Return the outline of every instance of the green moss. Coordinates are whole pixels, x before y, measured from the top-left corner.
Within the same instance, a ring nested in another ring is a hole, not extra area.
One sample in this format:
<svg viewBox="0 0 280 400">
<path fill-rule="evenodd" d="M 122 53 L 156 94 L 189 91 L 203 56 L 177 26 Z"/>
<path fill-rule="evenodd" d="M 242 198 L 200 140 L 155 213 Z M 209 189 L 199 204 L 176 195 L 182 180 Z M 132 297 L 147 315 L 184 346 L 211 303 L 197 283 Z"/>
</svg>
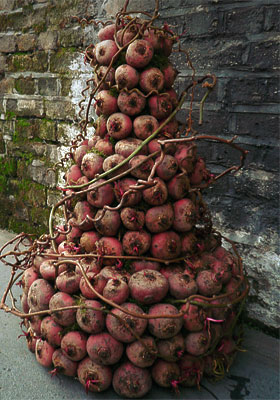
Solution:
<svg viewBox="0 0 280 400">
<path fill-rule="evenodd" d="M 7 159 L 3 157 L 0 157 L 0 193 L 7 193 L 8 191 L 9 178 L 16 176 L 17 168 L 17 161 L 14 159 Z"/>
<path fill-rule="evenodd" d="M 16 116 L 15 112 L 11 111 L 7 111 L 5 114 L 5 119 L 8 121 L 12 120 L 16 118 Z"/>
<path fill-rule="evenodd" d="M 29 122 L 27 119 L 23 118 L 17 118 L 17 125 L 21 127 L 27 127 L 31 126 L 30 120 Z"/>
<path fill-rule="evenodd" d="M 42 22 L 32 25 L 32 29 L 33 29 L 35 33 L 40 34 L 38 33 L 45 32 L 47 29 L 47 25 L 45 21 L 42 21 Z"/>
</svg>

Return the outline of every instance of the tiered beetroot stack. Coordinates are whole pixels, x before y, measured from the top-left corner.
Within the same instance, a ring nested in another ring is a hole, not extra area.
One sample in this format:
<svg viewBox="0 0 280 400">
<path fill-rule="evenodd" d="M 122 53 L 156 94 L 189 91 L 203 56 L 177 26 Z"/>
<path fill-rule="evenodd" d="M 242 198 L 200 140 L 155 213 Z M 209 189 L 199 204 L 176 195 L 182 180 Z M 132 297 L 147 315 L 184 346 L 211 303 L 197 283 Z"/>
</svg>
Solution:
<svg viewBox="0 0 280 400">
<path fill-rule="evenodd" d="M 209 213 L 201 195 L 201 186 L 206 186 L 212 178 L 202 158 L 198 156 L 194 141 L 182 142 L 182 127 L 175 118 L 179 100 L 172 86 L 178 72 L 168 59 L 175 37 L 170 30 L 152 27 L 148 21 L 130 18 L 126 13 L 119 15 L 116 23 L 103 27 L 98 34 L 100 42 L 86 50 L 86 60 L 93 67 L 95 88 L 90 96 L 98 116 L 94 137 L 80 141 L 73 152 L 74 163 L 68 170 L 65 177 L 67 183 L 64 200 L 65 227 L 56 228 L 57 235 L 51 246 L 40 244 L 41 254 L 34 258 L 33 265 L 24 271 L 22 304 L 24 312 L 35 313 L 28 323 L 28 344 L 41 365 L 52 368 L 52 373 L 60 373 L 78 378 L 87 391 L 100 392 L 112 386 L 121 397 L 138 398 L 143 396 L 152 388 L 152 380 L 160 386 L 177 390 L 179 386 L 189 387 L 198 385 L 203 376 L 220 377 L 230 365 L 238 343 L 233 331 L 244 290 L 241 260 L 221 246 L 220 234 L 213 232 Z M 180 139 L 164 143 L 167 139 Z"/>
</svg>

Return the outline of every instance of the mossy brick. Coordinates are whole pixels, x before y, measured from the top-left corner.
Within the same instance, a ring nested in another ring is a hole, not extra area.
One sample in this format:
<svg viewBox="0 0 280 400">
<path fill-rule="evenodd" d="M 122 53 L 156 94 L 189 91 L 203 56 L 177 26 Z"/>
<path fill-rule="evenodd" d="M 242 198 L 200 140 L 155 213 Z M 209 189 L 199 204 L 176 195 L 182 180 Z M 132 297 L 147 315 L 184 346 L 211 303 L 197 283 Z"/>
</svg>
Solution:
<svg viewBox="0 0 280 400">
<path fill-rule="evenodd" d="M 37 44 L 37 35 L 29 33 L 25 33 L 18 36 L 16 40 L 18 49 L 20 52 L 31 51 L 35 49 Z"/>
<path fill-rule="evenodd" d="M 15 80 L 15 89 L 18 94 L 25 94 L 30 95 L 35 93 L 36 88 L 35 84 L 35 80 L 31 76 L 25 77 L 21 76 Z"/>
<path fill-rule="evenodd" d="M 2 54 L 0 54 L 0 74 L 1 74 L 5 71 L 6 65 L 6 55 Z"/>
<path fill-rule="evenodd" d="M 29 206 L 34 207 L 42 207 L 46 206 L 46 189 L 47 188 L 42 185 L 33 182 L 29 180 L 21 180 L 17 185 L 17 192 L 22 199 L 24 199 L 24 203 Z"/>
<path fill-rule="evenodd" d="M 73 48 L 68 49 L 64 48 L 60 48 L 58 52 L 51 54 L 50 59 L 50 72 L 63 74 L 67 74 L 71 73 L 70 69 L 69 68 L 70 65 L 76 57 L 82 57 L 80 53 L 75 50 L 77 49 Z"/>
<path fill-rule="evenodd" d="M 11 53 L 16 51 L 16 39 L 15 35 L 11 34 L 0 34 L 0 52 L 5 53 Z"/>
<path fill-rule="evenodd" d="M 57 96 L 58 94 L 58 90 L 57 79 L 55 78 L 39 78 L 38 81 L 38 93 L 43 96 Z"/>
<path fill-rule="evenodd" d="M 75 116 L 75 112 L 74 105 L 69 101 L 63 99 L 59 100 L 45 100 L 45 110 L 46 116 L 47 118 L 63 120 L 71 120 L 76 117 Z"/>
<path fill-rule="evenodd" d="M 12 11 L 14 9 L 16 2 L 16 0 L 1 0 L 0 10 L 3 11 Z"/>
<path fill-rule="evenodd" d="M 28 16 L 24 16 L 22 12 L 20 10 L 10 13 L 4 13 L 0 14 L 0 22 L 1 30 L 4 32 L 12 29 L 16 31 L 21 31 L 28 28 L 30 25 L 28 21 Z"/>
<path fill-rule="evenodd" d="M 29 211 L 30 217 L 30 221 L 33 226 L 38 229 L 39 234 L 46 233 L 48 230 L 48 226 L 49 214 L 50 210 L 45 208 L 46 207 L 32 207 Z"/>
<path fill-rule="evenodd" d="M 60 92 L 61 96 L 69 96 L 71 88 L 72 83 L 72 79 L 68 77 L 61 77 L 60 82 L 60 88 L 61 86 Z"/>
<path fill-rule="evenodd" d="M 56 50 L 57 48 L 57 43 L 58 35 L 56 31 L 52 31 L 48 30 L 50 31 L 42 32 L 40 33 L 38 39 L 38 48 L 41 50 L 46 50 L 44 51 L 52 50 Z"/>
<path fill-rule="evenodd" d="M 43 140 L 50 141 L 56 141 L 56 122 L 50 119 L 42 118 L 44 119 L 36 120 L 36 122 L 38 125 L 38 137 Z"/>
<path fill-rule="evenodd" d="M 37 52 L 32 54 L 18 53 L 11 55 L 7 56 L 7 67 L 9 72 L 27 71 L 42 72 L 46 72 L 48 68 L 48 54 L 42 51 Z"/>
<path fill-rule="evenodd" d="M 69 126 L 70 124 L 65 122 L 59 121 L 57 123 L 56 140 L 61 144 L 67 145 L 69 142 Z"/>
<path fill-rule="evenodd" d="M 13 93 L 13 91 L 15 83 L 15 79 L 11 77 L 7 77 L 0 80 L 0 94 L 9 94 Z"/>
<path fill-rule="evenodd" d="M 3 134 L 0 132 L 0 154 L 6 153 L 5 152 L 5 142 L 3 138 Z"/>
<path fill-rule="evenodd" d="M 69 28 L 61 30 L 59 34 L 59 40 L 60 46 L 65 47 L 63 48 L 75 47 L 73 48 L 83 47 L 84 45 L 84 38 L 85 32 L 84 34 L 83 30 L 78 30 L 70 26 Z"/>
</svg>

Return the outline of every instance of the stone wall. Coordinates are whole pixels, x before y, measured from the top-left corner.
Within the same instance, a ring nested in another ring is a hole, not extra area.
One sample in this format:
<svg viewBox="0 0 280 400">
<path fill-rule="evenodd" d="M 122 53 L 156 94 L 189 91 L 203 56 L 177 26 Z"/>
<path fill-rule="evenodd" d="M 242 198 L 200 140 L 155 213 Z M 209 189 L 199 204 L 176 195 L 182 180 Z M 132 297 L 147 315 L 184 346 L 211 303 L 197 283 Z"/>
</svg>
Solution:
<svg viewBox="0 0 280 400">
<path fill-rule="evenodd" d="M 223 234 L 238 242 L 252 286 L 247 311 L 249 318 L 271 328 L 279 327 L 278 310 L 279 279 L 277 274 L 278 258 L 278 144 L 279 122 L 277 118 L 279 81 L 276 74 L 279 33 L 279 9 L 277 1 L 189 0 L 160 0 L 161 21 L 170 24 L 180 35 L 183 46 L 188 49 L 198 77 L 212 71 L 218 78 L 217 88 L 206 101 L 202 128 L 197 125 L 198 103 L 194 104 L 195 129 L 199 132 L 229 138 L 238 135 L 236 142 L 249 151 L 244 169 L 235 175 L 228 175 L 207 191 L 206 199 L 211 208 L 215 225 Z M 50 167 L 63 156 L 71 140 L 78 132 L 78 104 L 86 79 L 90 77 L 90 68 L 84 65 L 82 52 L 86 46 L 96 41 L 97 29 L 92 25 L 82 28 L 70 17 L 74 15 L 105 19 L 115 14 L 123 4 L 123 0 L 94 1 L 90 0 L 0 0 L 0 227 L 18 232 L 23 231 L 37 233 L 46 232 L 49 208 L 59 197 L 56 187 L 58 177 Z M 215 173 L 239 161 L 239 154 L 219 144 L 202 145 L 200 151 L 206 156 L 209 168 Z M 182 56 L 174 54 L 173 59 L 180 73 L 177 82 L 178 91 L 190 80 L 191 72 Z M 130 9 L 152 10 L 153 2 L 145 0 L 131 0 Z M 185 122 L 189 103 L 178 115 Z"/>
</svg>

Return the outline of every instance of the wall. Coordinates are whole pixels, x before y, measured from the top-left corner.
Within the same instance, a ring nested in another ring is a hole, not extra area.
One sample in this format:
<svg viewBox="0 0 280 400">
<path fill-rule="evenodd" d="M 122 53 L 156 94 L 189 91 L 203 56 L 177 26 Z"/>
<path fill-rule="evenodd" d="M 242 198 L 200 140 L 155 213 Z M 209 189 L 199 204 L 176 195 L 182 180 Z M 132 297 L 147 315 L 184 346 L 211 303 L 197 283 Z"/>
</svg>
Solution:
<svg viewBox="0 0 280 400">
<path fill-rule="evenodd" d="M 280 325 L 277 315 L 279 284 L 277 273 L 278 257 L 278 161 L 279 151 L 277 141 L 279 131 L 278 110 L 277 106 L 279 83 L 276 73 L 279 32 L 279 8 L 276 1 L 190 0 L 168 0 L 160 2 L 161 21 L 170 24 L 180 35 L 183 46 L 188 49 L 198 76 L 212 71 L 218 78 L 217 88 L 209 97 L 205 105 L 203 127 L 197 126 L 198 102 L 194 104 L 195 129 L 199 132 L 229 138 L 238 135 L 236 142 L 249 151 L 244 170 L 221 180 L 204 194 L 211 208 L 215 227 L 238 243 L 252 286 L 247 310 L 249 318 L 272 329 Z M 65 153 L 68 144 L 78 131 L 78 105 L 81 90 L 85 87 L 85 80 L 90 77 L 90 69 L 84 65 L 81 53 L 87 45 L 96 41 L 97 30 L 92 24 L 83 29 L 70 18 L 74 15 L 105 19 L 117 12 L 124 1 L 57 0 L 49 1 L 0 0 L 0 159 L 0 227 L 13 230 L 39 233 L 46 232 L 48 209 L 60 197 L 56 190 L 57 178 L 52 170 L 47 169 Z M 201 151 L 207 158 L 209 168 L 216 173 L 232 163 L 238 163 L 239 154 L 221 145 L 210 143 L 201 146 Z M 182 56 L 174 54 L 173 59 L 180 73 L 177 82 L 178 91 L 189 81 L 191 72 Z M 152 10 L 153 2 L 133 0 L 128 8 Z M 179 115 L 179 119 L 186 121 L 187 102 Z"/>
</svg>

